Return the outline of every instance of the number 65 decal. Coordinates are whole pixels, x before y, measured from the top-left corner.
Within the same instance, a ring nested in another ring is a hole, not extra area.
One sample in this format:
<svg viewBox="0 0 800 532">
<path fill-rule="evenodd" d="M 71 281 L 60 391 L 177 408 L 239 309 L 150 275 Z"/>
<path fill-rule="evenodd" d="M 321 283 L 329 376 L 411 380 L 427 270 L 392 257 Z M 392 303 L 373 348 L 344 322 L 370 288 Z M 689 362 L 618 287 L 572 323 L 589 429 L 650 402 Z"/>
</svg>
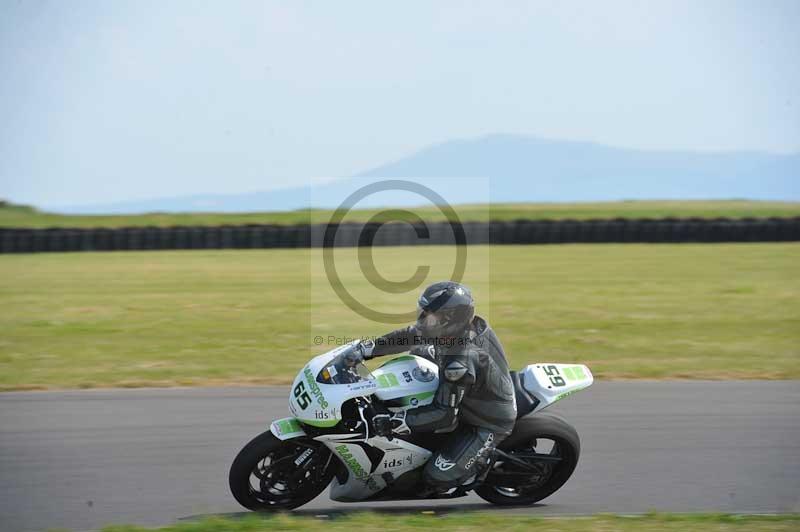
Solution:
<svg viewBox="0 0 800 532">
<path fill-rule="evenodd" d="M 301 380 L 294 389 L 293 393 L 301 409 L 304 410 L 308 407 L 311 401 L 310 397 L 305 390 L 304 384 Z"/>
<path fill-rule="evenodd" d="M 554 365 L 549 365 L 544 368 L 545 373 L 550 377 L 550 381 L 553 385 L 558 387 L 563 386 L 566 384 L 563 378 L 560 376 L 558 368 Z"/>
</svg>

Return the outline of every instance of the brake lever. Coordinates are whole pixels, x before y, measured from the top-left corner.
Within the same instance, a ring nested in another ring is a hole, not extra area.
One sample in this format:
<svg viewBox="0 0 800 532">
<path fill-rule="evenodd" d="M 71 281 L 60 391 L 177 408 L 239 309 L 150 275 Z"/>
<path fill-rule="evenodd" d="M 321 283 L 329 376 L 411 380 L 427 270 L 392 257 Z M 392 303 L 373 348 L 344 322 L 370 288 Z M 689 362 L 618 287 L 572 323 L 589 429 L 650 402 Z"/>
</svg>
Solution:
<svg viewBox="0 0 800 532">
<path fill-rule="evenodd" d="M 365 437 L 364 441 L 366 442 L 370 437 L 370 430 L 371 424 L 366 418 L 364 414 L 367 407 L 362 405 L 361 401 L 359 401 L 359 414 L 365 426 Z"/>
</svg>

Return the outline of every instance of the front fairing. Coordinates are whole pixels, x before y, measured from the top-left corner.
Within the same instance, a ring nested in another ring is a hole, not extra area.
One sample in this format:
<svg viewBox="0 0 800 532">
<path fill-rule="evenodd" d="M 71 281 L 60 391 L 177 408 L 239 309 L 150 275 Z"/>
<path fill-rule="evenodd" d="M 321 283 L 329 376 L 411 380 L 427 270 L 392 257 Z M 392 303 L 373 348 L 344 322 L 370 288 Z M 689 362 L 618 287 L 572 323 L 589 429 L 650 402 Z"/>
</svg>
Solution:
<svg viewBox="0 0 800 532">
<path fill-rule="evenodd" d="M 374 379 L 367 377 L 362 377 L 354 382 L 338 384 L 318 382 L 317 377 L 324 370 L 329 367 L 334 360 L 345 351 L 352 349 L 354 342 L 336 348 L 314 358 L 299 372 L 292 385 L 289 398 L 289 407 L 292 414 L 301 422 L 308 425 L 320 427 L 331 427 L 337 425 L 342 418 L 341 409 L 343 403 L 353 398 L 371 395 L 379 386 Z"/>
</svg>

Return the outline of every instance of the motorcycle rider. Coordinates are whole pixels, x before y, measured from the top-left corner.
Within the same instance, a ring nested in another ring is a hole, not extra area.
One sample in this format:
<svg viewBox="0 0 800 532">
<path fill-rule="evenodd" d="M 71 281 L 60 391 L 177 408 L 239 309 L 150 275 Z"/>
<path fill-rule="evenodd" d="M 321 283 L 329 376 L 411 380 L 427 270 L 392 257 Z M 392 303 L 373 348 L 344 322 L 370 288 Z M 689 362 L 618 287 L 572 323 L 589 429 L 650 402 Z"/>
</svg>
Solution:
<svg viewBox="0 0 800 532">
<path fill-rule="evenodd" d="M 378 414 L 373 417 L 372 426 L 375 433 L 382 436 L 401 435 L 413 432 L 453 432 L 444 444 L 427 463 L 423 471 L 423 480 L 433 489 L 442 493 L 469 482 L 486 472 L 489 458 L 495 446 L 513 430 L 516 417 L 515 395 L 507 361 L 499 340 L 486 321 L 475 313 L 474 301 L 469 288 L 456 282 L 446 281 L 429 285 L 419 298 L 416 324 L 389 333 L 373 341 L 361 342 L 360 347 L 364 359 L 407 351 L 420 352 L 435 361 L 439 367 L 439 385 L 431 404 L 393 414 Z"/>
</svg>

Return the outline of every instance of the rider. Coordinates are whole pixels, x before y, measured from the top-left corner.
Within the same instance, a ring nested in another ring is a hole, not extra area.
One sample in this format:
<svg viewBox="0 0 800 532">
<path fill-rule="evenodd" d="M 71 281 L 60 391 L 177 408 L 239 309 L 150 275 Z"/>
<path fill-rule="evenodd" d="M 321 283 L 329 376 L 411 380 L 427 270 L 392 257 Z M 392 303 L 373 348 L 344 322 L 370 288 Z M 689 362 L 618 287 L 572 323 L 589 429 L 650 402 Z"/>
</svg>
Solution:
<svg viewBox="0 0 800 532">
<path fill-rule="evenodd" d="M 408 351 L 410 346 L 414 352 L 423 351 L 439 365 L 439 385 L 431 404 L 393 414 L 376 414 L 372 421 L 374 433 L 384 436 L 408 434 L 412 432 L 453 432 L 436 455 L 430 459 L 423 470 L 423 478 L 428 485 L 441 492 L 469 482 L 485 471 L 492 451 L 499 442 L 511 433 L 516 419 L 515 395 L 504 351 L 497 337 L 486 321 L 475 314 L 473 297 L 467 286 L 451 281 L 444 281 L 430 285 L 419 298 L 416 324 L 389 333 L 378 339 L 360 344 L 362 354 L 365 359 Z"/>
</svg>

